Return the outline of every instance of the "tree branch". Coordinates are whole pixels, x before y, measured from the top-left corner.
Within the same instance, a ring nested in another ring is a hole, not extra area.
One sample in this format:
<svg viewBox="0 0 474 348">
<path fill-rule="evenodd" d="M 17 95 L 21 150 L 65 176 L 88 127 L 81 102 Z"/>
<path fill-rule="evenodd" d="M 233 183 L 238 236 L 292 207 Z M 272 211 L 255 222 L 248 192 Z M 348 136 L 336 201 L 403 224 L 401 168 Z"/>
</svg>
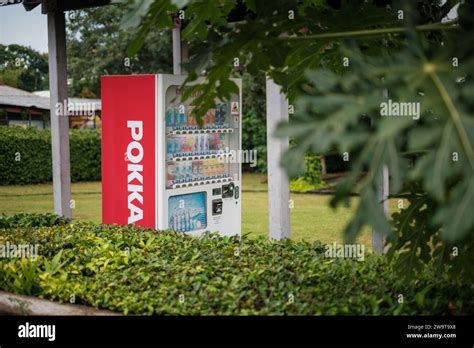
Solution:
<svg viewBox="0 0 474 348">
<path fill-rule="evenodd" d="M 280 37 L 281 40 L 296 41 L 312 40 L 331 39 L 347 38 L 352 37 L 371 36 L 389 34 L 394 34 L 408 32 L 411 28 L 403 27 L 397 27 L 393 28 L 367 29 L 361 30 L 340 32 L 326 33 L 317 34 L 313 35 L 301 36 L 292 36 Z M 422 25 L 415 27 L 415 30 L 421 32 L 425 31 L 444 30 L 450 30 L 459 28 L 455 23 L 446 23 L 448 24 L 440 23 L 434 23 Z"/>
</svg>

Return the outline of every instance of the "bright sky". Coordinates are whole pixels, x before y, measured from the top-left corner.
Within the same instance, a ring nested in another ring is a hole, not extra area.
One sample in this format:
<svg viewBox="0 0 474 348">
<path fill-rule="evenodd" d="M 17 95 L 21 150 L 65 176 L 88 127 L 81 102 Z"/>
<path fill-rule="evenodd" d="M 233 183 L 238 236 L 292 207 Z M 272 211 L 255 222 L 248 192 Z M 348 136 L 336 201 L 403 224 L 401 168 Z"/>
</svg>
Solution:
<svg viewBox="0 0 474 348">
<path fill-rule="evenodd" d="M 21 4 L 5 6 L 0 7 L 0 44 L 8 45 L 11 44 L 19 44 L 25 46 L 29 46 L 42 53 L 47 53 L 47 22 L 46 15 L 41 14 L 41 6 L 39 6 L 32 11 L 27 12 Z"/>
</svg>

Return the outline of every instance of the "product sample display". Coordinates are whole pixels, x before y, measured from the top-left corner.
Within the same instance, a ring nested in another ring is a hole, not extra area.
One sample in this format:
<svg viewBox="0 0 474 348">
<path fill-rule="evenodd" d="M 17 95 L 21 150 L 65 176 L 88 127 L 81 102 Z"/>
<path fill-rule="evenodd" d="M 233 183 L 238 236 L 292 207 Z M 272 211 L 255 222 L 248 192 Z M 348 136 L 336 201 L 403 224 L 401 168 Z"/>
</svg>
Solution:
<svg viewBox="0 0 474 348">
<path fill-rule="evenodd" d="M 205 231 L 216 231 L 223 235 L 240 234 L 241 216 L 240 188 L 241 184 L 241 165 L 237 160 L 237 154 L 241 147 L 241 81 L 237 79 L 232 80 L 239 86 L 239 94 L 232 95 L 229 100 L 216 100 L 214 106 L 203 115 L 201 126 L 192 114 L 192 101 L 200 95 L 193 95 L 187 100 L 181 100 L 185 76 L 159 75 L 106 76 L 102 78 L 102 149 L 103 223 L 132 224 L 160 229 L 169 229 L 198 235 Z M 201 79 L 194 83 L 201 83 L 205 80 Z"/>
</svg>

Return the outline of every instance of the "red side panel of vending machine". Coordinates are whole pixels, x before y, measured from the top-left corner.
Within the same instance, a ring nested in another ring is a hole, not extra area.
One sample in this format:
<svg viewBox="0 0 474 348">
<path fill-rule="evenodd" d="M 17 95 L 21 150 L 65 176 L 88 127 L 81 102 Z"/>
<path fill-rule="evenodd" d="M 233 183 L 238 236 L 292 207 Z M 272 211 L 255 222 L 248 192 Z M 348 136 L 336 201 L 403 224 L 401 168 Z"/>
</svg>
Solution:
<svg viewBox="0 0 474 348">
<path fill-rule="evenodd" d="M 156 111 L 156 75 L 129 75 L 127 76 L 105 76 L 101 78 L 102 102 L 102 222 L 106 224 L 131 224 L 154 228 L 156 227 Z"/>
</svg>

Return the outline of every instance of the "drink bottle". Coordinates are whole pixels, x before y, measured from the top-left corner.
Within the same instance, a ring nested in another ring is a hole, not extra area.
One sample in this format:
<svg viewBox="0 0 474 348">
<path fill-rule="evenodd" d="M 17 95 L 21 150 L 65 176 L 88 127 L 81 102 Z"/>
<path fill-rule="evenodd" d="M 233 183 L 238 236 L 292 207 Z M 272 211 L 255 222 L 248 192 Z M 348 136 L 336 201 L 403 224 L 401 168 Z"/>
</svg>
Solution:
<svg viewBox="0 0 474 348">
<path fill-rule="evenodd" d="M 217 105 L 216 103 L 215 110 L 215 121 L 217 127 L 220 123 L 221 116 L 220 113 L 220 103 L 218 103 Z"/>
<path fill-rule="evenodd" d="M 179 128 L 180 126 L 180 119 L 179 110 L 177 106 L 175 104 L 173 107 L 173 120 L 174 118 L 173 124 L 174 128 Z"/>
<path fill-rule="evenodd" d="M 173 126 L 174 116 L 174 111 L 172 105 L 168 106 L 166 113 L 166 125 L 167 127 L 171 127 Z"/>
<path fill-rule="evenodd" d="M 175 165 L 173 164 L 168 164 L 167 167 L 167 186 L 171 186 L 175 180 L 176 179 L 175 174 L 176 176 L 175 169 Z"/>
<path fill-rule="evenodd" d="M 198 155 L 201 151 L 201 146 L 200 135 L 196 135 L 195 138 L 194 142 L 195 147 L 195 151 Z"/>
<path fill-rule="evenodd" d="M 178 214 L 177 212 L 177 226 L 176 231 L 181 231 L 182 227 L 180 216 L 179 212 Z"/>
<path fill-rule="evenodd" d="M 186 214 L 187 213 L 183 212 L 182 217 L 183 221 L 182 222 L 182 231 L 187 231 L 188 228 L 186 218 Z"/>
<path fill-rule="evenodd" d="M 182 178 L 185 183 L 188 178 L 188 163 L 186 162 L 182 162 Z"/>
<path fill-rule="evenodd" d="M 206 146 L 207 134 L 203 134 L 202 136 L 201 134 L 201 152 L 204 154 L 206 154 Z"/>
<path fill-rule="evenodd" d="M 185 218 L 184 211 L 180 216 L 181 231 L 185 231 L 186 230 L 185 223 Z"/>
<path fill-rule="evenodd" d="M 194 151 L 194 144 L 195 140 L 194 136 L 190 135 L 186 137 L 187 141 L 187 151 L 191 153 Z"/>
<path fill-rule="evenodd" d="M 186 172 L 187 176 L 186 174 L 187 179 L 192 180 L 193 176 L 193 170 L 192 161 L 188 161 L 186 166 L 187 168 Z"/>
<path fill-rule="evenodd" d="M 185 214 L 185 218 L 186 222 L 185 220 L 186 231 L 189 231 L 191 229 L 190 222 L 190 216 L 188 211 L 187 210 Z"/>
<path fill-rule="evenodd" d="M 174 140 L 174 149 L 173 153 L 175 154 L 179 154 L 181 151 L 181 138 L 179 137 Z"/>
<path fill-rule="evenodd" d="M 180 229 L 180 222 L 178 216 L 178 214 L 175 214 L 174 217 L 174 229 L 177 231 L 181 230 Z"/>
<path fill-rule="evenodd" d="M 194 180 L 198 180 L 199 179 L 201 175 L 200 170 L 201 168 L 200 161 L 194 161 L 192 165 L 193 167 L 193 178 Z"/>
<path fill-rule="evenodd" d="M 200 180 L 202 180 L 203 176 L 203 165 L 202 161 L 199 161 L 198 164 L 197 174 L 197 178 Z"/>
<path fill-rule="evenodd" d="M 222 103 L 221 106 L 221 124 L 224 125 L 225 125 L 226 113 L 227 108 L 227 104 L 226 103 Z"/>
<path fill-rule="evenodd" d="M 199 149 L 198 138 L 196 135 L 193 135 L 193 148 L 194 154 L 198 154 L 199 153 Z"/>
<path fill-rule="evenodd" d="M 194 139 L 193 146 L 193 152 L 195 153 L 199 153 L 199 146 L 198 137 L 194 136 L 193 139 Z"/>
<path fill-rule="evenodd" d="M 167 152 L 168 154 L 172 154 L 174 151 L 174 139 L 170 137 L 167 140 Z"/>
<path fill-rule="evenodd" d="M 179 179 L 180 181 L 184 181 L 186 178 L 186 163 L 184 162 L 180 162 L 179 167 Z"/>
<path fill-rule="evenodd" d="M 204 152 L 208 153 L 209 151 L 209 136 L 208 134 L 204 134 L 204 143 L 205 149 L 204 147 Z"/>
<path fill-rule="evenodd" d="M 223 104 L 221 103 L 219 103 L 216 109 L 216 119 L 218 116 L 218 120 L 217 122 L 219 126 L 222 126 L 224 122 L 223 116 L 224 116 Z"/>
<path fill-rule="evenodd" d="M 184 127 L 187 125 L 186 109 L 184 105 L 181 104 L 178 108 L 180 123 L 181 126 Z"/>
</svg>

